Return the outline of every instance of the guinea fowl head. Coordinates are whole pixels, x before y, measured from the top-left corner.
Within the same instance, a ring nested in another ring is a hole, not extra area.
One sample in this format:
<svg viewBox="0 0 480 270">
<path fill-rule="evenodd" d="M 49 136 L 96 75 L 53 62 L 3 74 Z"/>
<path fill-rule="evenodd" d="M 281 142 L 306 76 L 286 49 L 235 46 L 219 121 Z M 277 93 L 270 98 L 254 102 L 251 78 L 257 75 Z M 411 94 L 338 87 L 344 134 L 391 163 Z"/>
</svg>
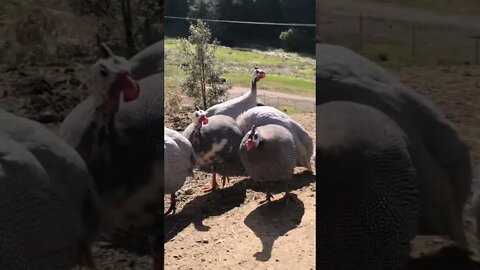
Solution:
<svg viewBox="0 0 480 270">
<path fill-rule="evenodd" d="M 266 72 L 265 72 L 257 67 L 254 67 L 254 71 L 253 76 L 255 82 L 259 81 L 265 77 L 266 76 Z"/>
<path fill-rule="evenodd" d="M 246 134 L 248 139 L 245 141 L 244 146 L 248 149 L 246 150 L 250 150 L 253 148 L 257 148 L 260 142 L 261 138 L 259 133 L 255 125 L 253 125 L 250 131 L 246 132 L 248 133 Z"/>
<path fill-rule="evenodd" d="M 130 68 L 126 59 L 124 58 L 113 55 L 112 53 L 106 45 L 102 44 L 101 49 L 103 55 L 102 59 L 98 60 L 90 69 L 89 87 L 91 90 L 94 97 L 102 107 L 108 110 L 115 110 L 118 108 L 120 101 L 120 97 L 123 96 L 124 102 L 129 102 L 135 100 L 139 95 L 139 87 L 136 81 L 132 79 L 130 72 Z"/>
<path fill-rule="evenodd" d="M 194 112 L 192 116 L 194 123 L 200 126 L 208 124 L 208 117 L 206 116 L 206 112 L 202 110 L 197 107 L 197 111 Z"/>
</svg>

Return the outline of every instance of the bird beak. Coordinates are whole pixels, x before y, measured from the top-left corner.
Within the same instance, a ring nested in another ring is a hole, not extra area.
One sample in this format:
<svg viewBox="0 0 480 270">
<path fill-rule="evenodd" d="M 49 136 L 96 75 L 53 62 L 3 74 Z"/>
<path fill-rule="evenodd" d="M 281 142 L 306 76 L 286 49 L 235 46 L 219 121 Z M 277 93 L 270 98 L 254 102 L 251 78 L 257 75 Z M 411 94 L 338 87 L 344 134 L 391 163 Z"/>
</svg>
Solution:
<svg viewBox="0 0 480 270">
<path fill-rule="evenodd" d="M 199 118 L 199 122 L 204 125 L 208 124 L 208 120 L 209 121 L 207 117 L 203 115 Z"/>
<path fill-rule="evenodd" d="M 125 102 L 129 102 L 134 100 L 138 98 L 140 90 L 139 87 L 138 83 L 133 79 L 131 77 L 129 72 L 125 71 L 126 72 L 119 73 L 117 76 L 116 83 L 115 81 L 114 86 L 120 88 L 123 94 L 123 99 Z"/>
<path fill-rule="evenodd" d="M 244 144 L 248 151 L 249 150 L 250 150 L 256 146 L 254 141 L 250 139 L 248 139 Z"/>
<path fill-rule="evenodd" d="M 266 77 L 266 72 L 262 71 L 264 70 L 259 70 L 259 72 L 257 76 L 257 81 L 259 81 L 264 78 Z"/>
</svg>

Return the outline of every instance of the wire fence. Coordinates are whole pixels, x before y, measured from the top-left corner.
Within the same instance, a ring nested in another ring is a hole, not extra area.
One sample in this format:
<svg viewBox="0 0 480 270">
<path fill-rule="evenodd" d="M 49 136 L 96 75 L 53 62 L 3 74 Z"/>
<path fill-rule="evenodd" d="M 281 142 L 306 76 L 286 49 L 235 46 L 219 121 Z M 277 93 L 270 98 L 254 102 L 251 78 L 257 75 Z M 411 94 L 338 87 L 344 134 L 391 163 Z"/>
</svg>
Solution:
<svg viewBox="0 0 480 270">
<path fill-rule="evenodd" d="M 316 27 L 316 24 L 296 23 L 273 22 L 248 21 L 228 20 L 213 19 L 193 18 L 186 17 L 170 16 L 165 16 L 163 17 L 167 19 L 178 20 L 193 21 L 200 20 L 208 22 L 224 23 L 239 24 L 260 25 L 284 26 L 301 27 Z"/>
<path fill-rule="evenodd" d="M 287 113 L 315 113 L 315 97 L 308 98 L 306 97 L 291 98 L 283 96 L 271 94 L 265 94 L 259 93 L 261 94 L 257 94 L 257 99 L 265 105 L 274 107 L 278 109 Z M 229 95 L 228 99 L 229 98 L 233 98 L 238 95 Z M 244 95 L 243 91 L 240 95 Z"/>
<path fill-rule="evenodd" d="M 356 15 L 348 14 L 321 14 L 317 29 L 317 42 L 323 42 L 342 45 L 363 53 L 380 61 L 413 62 L 424 64 L 480 64 L 480 27 L 473 27 L 469 25 L 456 24 L 444 22 L 418 22 L 369 16 L 360 13 Z"/>
</svg>

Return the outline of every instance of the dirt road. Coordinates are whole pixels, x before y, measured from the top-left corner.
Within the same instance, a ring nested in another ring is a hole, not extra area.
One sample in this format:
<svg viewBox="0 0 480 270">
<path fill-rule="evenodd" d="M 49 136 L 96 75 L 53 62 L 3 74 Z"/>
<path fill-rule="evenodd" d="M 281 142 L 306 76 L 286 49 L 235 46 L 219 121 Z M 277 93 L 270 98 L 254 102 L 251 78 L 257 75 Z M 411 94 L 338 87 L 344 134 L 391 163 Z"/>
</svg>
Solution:
<svg viewBox="0 0 480 270">
<path fill-rule="evenodd" d="M 267 105 L 273 106 L 279 108 L 284 107 L 288 107 L 295 112 L 301 113 L 302 112 L 315 112 L 315 96 L 303 96 L 285 93 L 261 90 L 259 89 L 257 92 L 257 96 L 260 101 Z M 237 97 L 242 95 L 250 91 L 250 88 L 234 86 L 228 92 L 228 97 L 229 99 Z"/>
<path fill-rule="evenodd" d="M 340 15 L 353 15 L 358 16 L 359 13 L 363 13 L 364 16 L 368 17 L 383 18 L 391 20 L 401 20 L 426 24 L 448 25 L 465 29 L 469 29 L 473 31 L 480 31 L 480 19 L 477 17 L 461 15 L 449 15 L 447 16 L 426 10 L 412 7 L 405 7 L 379 2 L 381 1 L 363 0 L 359 1 L 351 0 L 322 0 L 320 5 L 318 5 L 317 10 L 323 13 L 323 12 Z"/>
</svg>

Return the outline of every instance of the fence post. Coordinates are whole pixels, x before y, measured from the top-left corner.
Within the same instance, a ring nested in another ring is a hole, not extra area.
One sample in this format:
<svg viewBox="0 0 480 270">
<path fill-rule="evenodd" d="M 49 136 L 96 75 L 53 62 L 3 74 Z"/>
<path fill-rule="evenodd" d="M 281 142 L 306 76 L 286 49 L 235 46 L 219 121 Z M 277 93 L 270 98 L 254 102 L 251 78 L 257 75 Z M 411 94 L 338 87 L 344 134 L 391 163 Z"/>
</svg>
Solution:
<svg viewBox="0 0 480 270">
<path fill-rule="evenodd" d="M 414 56 L 416 55 L 416 28 L 415 23 L 412 23 L 412 32 L 411 49 L 411 55 Z"/>
<path fill-rule="evenodd" d="M 475 42 L 474 51 L 474 62 L 477 66 L 478 65 L 480 64 L 479 54 L 480 46 L 480 35 L 471 36 L 471 38 L 473 38 Z"/>
<path fill-rule="evenodd" d="M 475 40 L 475 62 L 477 66 L 480 62 L 479 55 L 479 39 L 480 37 L 477 37 Z"/>
<path fill-rule="evenodd" d="M 359 45 L 359 51 L 362 51 L 363 47 L 363 15 L 361 12 L 359 15 L 359 42 L 358 47 Z"/>
</svg>

